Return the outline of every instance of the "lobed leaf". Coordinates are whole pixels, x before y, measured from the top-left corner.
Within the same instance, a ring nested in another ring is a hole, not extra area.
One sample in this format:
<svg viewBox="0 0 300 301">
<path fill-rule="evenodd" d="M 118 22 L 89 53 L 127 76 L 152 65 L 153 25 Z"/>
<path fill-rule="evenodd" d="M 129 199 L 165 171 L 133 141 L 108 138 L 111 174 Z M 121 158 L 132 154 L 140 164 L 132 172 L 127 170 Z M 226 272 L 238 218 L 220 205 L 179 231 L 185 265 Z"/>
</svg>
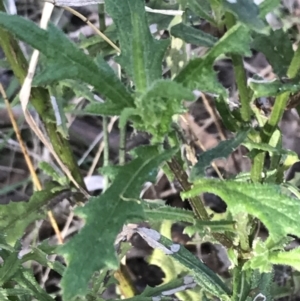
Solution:
<svg viewBox="0 0 300 301">
<path fill-rule="evenodd" d="M 189 198 L 204 192 L 214 193 L 223 199 L 226 203 L 229 209 L 233 214 L 237 214 L 241 212 L 246 212 L 258 218 L 269 230 L 269 239 L 272 239 L 276 242 L 280 240 L 288 234 L 298 235 L 300 228 L 299 222 L 300 204 L 299 200 L 288 197 L 280 192 L 280 186 L 269 184 L 249 183 L 233 181 L 223 181 L 208 179 L 201 179 L 195 184 L 193 189 L 188 192 L 181 193 L 183 198 Z"/>
<path fill-rule="evenodd" d="M 145 5 L 144 1 L 140 0 L 124 0 L 120 1 L 114 0 L 107 0 L 105 3 L 106 9 L 108 13 L 112 18 L 117 28 L 121 52 L 119 59 L 120 64 L 133 79 L 137 92 L 143 92 L 156 80 L 162 78 L 162 69 L 161 65 L 164 54 L 169 44 L 168 40 L 159 41 L 154 39 L 150 32 L 144 7 Z"/>
<path fill-rule="evenodd" d="M 174 154 L 176 150 L 172 150 L 159 154 L 156 147 L 152 146 L 142 147 L 135 150 L 136 158 L 126 165 L 119 168 L 119 172 L 116 176 L 111 186 L 100 197 L 92 197 L 85 206 L 76 210 L 77 214 L 85 220 L 85 225 L 80 232 L 58 251 L 65 256 L 68 264 L 62 280 L 63 295 L 66 300 L 71 300 L 78 295 L 84 296 L 88 290 L 88 282 L 94 272 L 106 267 L 113 268 L 118 268 L 118 263 L 114 248 L 114 242 L 115 238 L 125 223 L 133 219 L 143 219 L 144 215 L 142 207 L 138 202 L 141 186 L 147 181 L 153 181 L 156 177 L 158 166 Z"/>
<path fill-rule="evenodd" d="M 106 72 L 110 68 L 103 59 L 101 66 L 94 63 L 92 59 L 77 48 L 75 44 L 70 41 L 63 32 L 50 23 L 47 31 L 40 28 L 33 22 L 21 17 L 15 15 L 13 16 L 0 12 L 0 25 L 4 28 L 13 33 L 19 38 L 44 54 L 48 60 L 48 64 L 42 73 L 40 73 L 35 80 L 35 84 L 40 85 L 50 84 L 51 82 L 67 79 L 78 79 L 93 86 L 104 96 L 108 98 L 115 103 L 122 103 L 124 107 L 132 105 L 133 101 L 131 95 L 113 72 Z"/>
<path fill-rule="evenodd" d="M 213 70 L 213 63 L 217 58 L 225 53 L 228 53 L 244 55 L 250 55 L 251 53 L 249 46 L 250 40 L 249 30 L 244 26 L 240 24 L 237 24 L 230 29 L 214 46 L 203 58 L 198 58 L 190 61 L 182 71 L 175 78 L 176 81 L 192 89 L 199 89 L 203 91 L 220 94 L 226 97 L 226 91 L 217 79 L 216 74 Z"/>
</svg>

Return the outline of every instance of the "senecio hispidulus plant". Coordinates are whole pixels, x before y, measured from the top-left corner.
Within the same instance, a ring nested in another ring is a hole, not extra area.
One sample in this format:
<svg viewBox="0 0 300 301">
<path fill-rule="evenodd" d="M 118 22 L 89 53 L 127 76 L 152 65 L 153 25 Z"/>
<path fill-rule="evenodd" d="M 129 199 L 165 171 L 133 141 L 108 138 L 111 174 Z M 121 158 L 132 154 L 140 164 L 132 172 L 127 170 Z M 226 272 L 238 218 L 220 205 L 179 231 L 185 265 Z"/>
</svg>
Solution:
<svg viewBox="0 0 300 301">
<path fill-rule="evenodd" d="M 298 161 L 298 155 L 282 147 L 282 136 L 278 125 L 291 98 L 296 100 L 299 89 L 300 48 L 294 50 L 290 36 L 282 29 L 273 30 L 266 20 L 266 16 L 280 5 L 279 0 L 265 0 L 258 5 L 249 0 L 180 0 L 170 3 L 157 1 L 146 5 L 183 13 L 173 15 L 156 15 L 146 10 L 144 0 L 105 0 L 105 4 L 98 5 L 114 20 L 109 31 L 112 40 L 120 46 L 120 55 L 102 39 L 83 39 L 78 44 L 72 43 L 63 32 L 50 22 L 47 30 L 41 29 L 33 22 L 16 15 L 6 14 L 2 3 L 0 17 L 0 44 L 10 65 L 21 84 L 24 80 L 27 70 L 27 62 L 17 42 L 21 40 L 41 52 L 44 58 L 41 70 L 34 76 L 31 103 L 41 118 L 54 149 L 68 167 L 79 184 L 84 184 L 69 147 L 66 130 L 57 121 L 55 108 L 51 107 L 50 96 L 56 95 L 60 105 L 60 115 L 69 108 L 63 100 L 65 87 L 90 101 L 80 114 L 118 117 L 123 140 L 125 126 L 129 121 L 135 130 L 150 133 L 151 145 L 138 147 L 131 152 L 132 160 L 124 165 L 124 150 L 120 149 L 120 166 L 105 166 L 103 172 L 111 183 L 101 195 L 85 198 L 85 204 L 75 209 L 75 214 L 84 220 L 84 227 L 62 246 L 50 246 L 45 241 L 23 257 L 18 257 L 23 233 L 30 223 L 42 217 L 49 201 L 68 189 L 80 193 L 45 163 L 41 166 L 54 180 L 45 189 L 34 193 L 29 202 L 0 205 L 0 254 L 2 261 L 0 269 L 0 300 L 55 300 L 38 285 L 31 272 L 22 265 L 32 259 L 62 275 L 62 300 L 101 300 L 101 294 L 119 266 L 121 255 L 125 253 L 122 242 L 129 234 L 138 233 L 157 253 L 167 278 L 163 285 L 147 289 L 139 296 L 129 289 L 122 291 L 128 301 L 165 300 L 189 300 L 273 300 L 279 291 L 274 282 L 274 265 L 287 265 L 293 267 L 295 275 L 300 269 L 300 248 L 286 250 L 286 246 L 300 233 L 300 204 L 297 184 L 285 181 L 285 171 Z M 214 95 L 216 108 L 225 127 L 234 134 L 234 138 L 222 142 L 214 148 L 200 154 L 197 163 L 190 167 L 183 158 L 180 150 L 184 142 L 178 130 L 178 116 L 186 111 L 183 101 L 195 101 L 195 90 Z M 231 280 L 222 279 L 182 245 L 173 243 L 168 236 L 171 222 L 185 222 L 185 231 L 191 236 L 198 232 L 202 240 L 220 244 L 226 249 L 230 263 Z M 163 169 L 170 179 L 176 179 L 182 186 L 181 198 L 191 203 L 192 211 L 170 207 L 161 202 L 151 202 L 142 198 L 140 193 L 144 183 L 155 180 L 159 168 Z M 206 170 L 216 158 L 226 158 L 241 144 L 248 149 L 252 165 L 249 173 L 239 174 L 230 179 L 213 179 L 207 176 Z M 228 105 L 229 93 L 218 80 L 213 65 L 220 58 L 231 58 L 239 96 L 239 107 L 232 110 Z M 247 79 L 242 58 L 251 56 L 253 50 L 263 53 L 272 66 L 276 79 L 269 81 L 258 76 Z M 207 191 L 222 198 L 227 203 L 227 212 L 220 217 L 209 215 L 199 196 Z M 275 97 L 274 106 L 269 116 L 262 116 L 253 104 L 254 100 L 263 97 Z M 207 48 L 204 56 L 189 59 L 186 52 L 186 43 Z M 218 33 L 218 38 L 194 26 L 205 19 Z M 157 230 L 125 226 L 139 221 L 160 224 Z M 158 29 L 169 30 L 169 38 L 154 37 L 149 28 L 154 22 Z M 122 70 L 122 80 L 105 60 L 107 56 L 113 57 Z M 60 254 L 65 260 L 67 266 L 48 260 L 48 254 Z M 264 240 L 256 235 L 261 223 L 268 229 L 268 237 Z M 105 101 L 100 103 L 93 97 L 99 94 Z M 169 71 L 165 76 L 162 70 L 166 63 Z M 266 165 L 266 154 L 271 158 Z M 294 106 L 298 111 L 297 101 Z"/>
</svg>

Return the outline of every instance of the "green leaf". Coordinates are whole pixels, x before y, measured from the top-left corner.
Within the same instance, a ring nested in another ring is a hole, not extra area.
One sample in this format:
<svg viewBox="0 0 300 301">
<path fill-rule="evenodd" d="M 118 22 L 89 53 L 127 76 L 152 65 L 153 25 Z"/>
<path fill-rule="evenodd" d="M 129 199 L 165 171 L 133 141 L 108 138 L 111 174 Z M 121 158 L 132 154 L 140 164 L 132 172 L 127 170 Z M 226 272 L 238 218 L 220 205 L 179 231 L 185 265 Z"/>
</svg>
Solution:
<svg viewBox="0 0 300 301">
<path fill-rule="evenodd" d="M 51 189 L 45 189 L 42 191 L 38 191 L 34 193 L 28 202 L 11 202 L 5 205 L 0 205 L 0 232 L 5 233 L 7 238 L 7 243 L 14 244 L 17 239 L 21 238 L 28 225 L 32 223 L 33 221 L 44 218 L 46 209 L 45 205 L 51 200 L 57 196 L 62 192 L 60 191 L 52 192 Z"/>
<path fill-rule="evenodd" d="M 53 181 L 55 181 L 59 183 L 63 186 L 67 186 L 69 183 L 68 178 L 59 172 L 59 170 L 55 170 L 53 166 L 46 162 L 40 162 L 39 164 L 39 168 L 47 175 L 51 177 Z"/>
<path fill-rule="evenodd" d="M 266 297 L 266 300 L 273 300 L 274 296 L 271 291 L 272 285 L 274 281 L 274 269 L 269 273 L 262 273 L 257 269 L 253 271 L 252 270 L 251 285 L 251 289 L 253 290 L 257 290 L 263 295 Z"/>
<path fill-rule="evenodd" d="M 156 206 L 150 205 L 145 202 L 143 203 L 145 216 L 148 220 L 153 221 L 157 221 L 170 220 L 172 221 L 194 223 L 195 221 L 195 217 L 193 212 L 188 210 L 173 207 L 169 206 L 155 205 Z"/>
<path fill-rule="evenodd" d="M 0 296 L 1 301 L 9 301 L 12 299 L 8 299 L 7 296 L 18 296 L 22 298 L 23 297 L 26 295 L 29 295 L 28 291 L 25 289 L 4 289 L 0 288 Z M 25 299 L 21 299 L 19 300 L 23 300 Z"/>
<path fill-rule="evenodd" d="M 81 97 L 86 98 L 84 99 L 88 100 L 93 103 L 96 102 L 95 96 L 93 92 L 91 91 L 87 85 L 78 81 L 74 80 L 61 80 L 63 81 L 59 81 L 59 85 L 63 88 L 66 87 L 72 90 L 73 92 L 78 98 Z"/>
<path fill-rule="evenodd" d="M 22 263 L 33 260 L 37 262 L 43 266 L 47 267 L 57 272 L 58 274 L 63 275 L 65 268 L 60 262 L 56 261 L 50 261 L 47 257 L 48 255 L 39 248 L 33 248 L 31 251 L 22 257 Z"/>
<path fill-rule="evenodd" d="M 266 16 L 266 15 L 280 5 L 280 0 L 265 0 L 261 2 L 259 6 L 260 12 L 261 19 L 262 18 Z"/>
<path fill-rule="evenodd" d="M 13 33 L 19 38 L 44 54 L 48 60 L 48 64 L 43 71 L 39 74 L 35 80 L 35 84 L 41 85 L 48 84 L 52 82 L 67 79 L 78 79 L 93 86 L 104 96 L 116 103 L 122 103 L 126 106 L 132 105 L 133 101 L 131 95 L 113 72 L 107 73 L 108 66 L 107 63 L 101 65 L 101 68 L 94 63 L 92 59 L 77 48 L 75 44 L 70 41 L 63 32 L 50 23 L 47 31 L 40 28 L 33 22 L 15 15 L 13 16 L 0 12 L 0 25 L 4 28 Z"/>
<path fill-rule="evenodd" d="M 246 270 L 253 269 L 251 270 L 256 270 L 256 269 L 261 273 L 270 273 L 272 270 L 272 265 L 270 261 L 269 260 L 270 249 L 268 248 L 266 243 L 264 242 L 259 238 L 254 240 L 252 248 L 252 253 L 253 255 L 251 259 L 246 262 L 243 268 Z"/>
<path fill-rule="evenodd" d="M 53 85 L 55 86 L 49 86 L 48 89 L 49 89 L 51 102 L 55 118 L 56 126 L 56 130 L 61 134 L 64 139 L 69 139 L 69 136 L 67 123 L 68 121 L 65 114 L 63 106 L 64 98 L 63 100 L 62 90 L 59 89 L 59 86 Z"/>
<path fill-rule="evenodd" d="M 182 193 L 182 198 L 189 198 L 204 192 L 207 192 L 215 194 L 222 198 L 226 203 L 229 209 L 233 214 L 237 214 L 241 212 L 246 212 L 258 218 L 269 230 L 269 239 L 273 239 L 276 243 L 278 241 L 288 234 L 297 235 L 300 230 L 299 219 L 300 205 L 299 200 L 291 198 L 280 193 L 280 186 L 270 184 L 248 183 L 233 181 L 223 181 L 208 179 L 201 179 L 195 184 L 193 189 L 188 192 Z"/>
<path fill-rule="evenodd" d="M 226 128 L 232 132 L 236 132 L 240 127 L 240 118 L 235 117 L 232 113 L 226 100 L 226 99 L 221 96 L 215 98 L 215 104 L 220 116 L 221 116 L 222 120 L 223 123 Z"/>
<path fill-rule="evenodd" d="M 131 298 L 123 299 L 123 301 L 141 301 L 141 295 L 136 296 Z M 174 299 L 175 298 L 169 297 L 159 297 L 158 301 L 173 301 Z M 152 301 L 156 299 L 152 297 L 143 297 L 142 301 Z M 112 301 L 120 301 L 119 297 L 118 299 L 109 300 Z"/>
<path fill-rule="evenodd" d="M 184 276 L 186 277 L 180 278 L 177 277 L 172 280 L 164 284 L 158 286 L 152 287 L 147 286 L 141 295 L 137 296 L 141 298 L 156 296 L 166 295 L 166 292 L 170 291 L 174 292 L 179 291 L 181 291 L 185 289 L 192 288 L 195 284 L 194 280 L 190 277 L 188 276 Z M 141 301 L 141 299 L 137 299 L 136 301 Z"/>
<path fill-rule="evenodd" d="M 181 39 L 186 42 L 192 44 L 207 47 L 213 47 L 214 45 L 218 40 L 217 38 L 209 34 L 208 34 L 201 30 L 196 29 L 190 26 L 188 26 L 182 23 L 176 25 L 171 28 L 171 35 Z"/>
<path fill-rule="evenodd" d="M 236 234 L 236 230 L 235 225 L 237 224 L 233 221 L 222 220 L 210 221 L 202 221 L 196 220 L 195 222 L 194 220 L 194 225 L 187 226 L 184 230 L 184 234 L 186 234 L 191 237 L 196 233 L 201 233 L 201 236 L 203 240 L 210 236 L 211 232 L 216 232 L 223 233 L 226 231 L 231 232 L 235 232 Z"/>
<path fill-rule="evenodd" d="M 147 17 L 149 26 L 154 25 L 155 25 L 156 33 L 160 31 L 160 30 L 164 30 L 167 29 L 174 18 L 174 16 L 160 14 L 148 12 L 146 13 Z M 170 5 L 166 4 L 168 5 L 164 8 L 167 9 L 173 9 L 177 10 L 178 9 L 178 5 L 177 4 L 173 5 Z M 162 5 L 161 7 L 160 5 L 160 9 L 163 9 Z"/>
<path fill-rule="evenodd" d="M 166 255 L 163 251 L 158 248 L 155 248 L 152 253 L 148 260 L 148 264 L 159 266 L 164 274 L 163 283 L 171 282 L 179 276 L 177 275 L 187 275 L 188 271 L 184 266 L 180 264 L 170 256 Z M 183 291 L 179 291 L 173 290 L 174 294 L 178 299 L 183 300 L 191 300 L 189 301 L 197 300 L 201 289 L 198 285 L 193 290 Z M 160 225 L 158 230 L 160 234 L 167 238 L 171 239 L 171 235 L 172 221 L 168 220 L 164 220 Z M 192 283 L 192 287 L 197 285 L 196 284 L 191 276 Z"/>
<path fill-rule="evenodd" d="M 217 58 L 225 53 L 246 55 L 250 55 L 251 53 L 249 46 L 250 40 L 249 30 L 245 26 L 238 24 L 231 28 L 214 46 L 203 58 L 198 58 L 190 61 L 184 69 L 176 76 L 175 81 L 183 84 L 183 85 L 192 89 L 198 89 L 202 91 L 220 94 L 226 97 L 226 91 L 222 85 L 217 80 L 216 74 L 213 70 L 213 63 Z"/>
<path fill-rule="evenodd" d="M 157 80 L 143 93 L 137 101 L 137 110 L 131 110 L 123 111 L 122 122 L 128 118 L 129 116 L 138 115 L 138 118 L 134 122 L 134 128 L 145 131 L 153 135 L 152 142 L 160 142 L 171 132 L 172 119 L 174 115 L 183 113 L 186 109 L 183 105 L 183 100 L 193 100 L 196 98 L 189 89 L 176 82 L 169 80 Z"/>
<path fill-rule="evenodd" d="M 117 268 L 118 264 L 114 249 L 114 242 L 115 238 L 124 224 L 133 219 L 143 219 L 144 216 L 142 206 L 135 201 L 139 199 L 140 190 L 142 185 L 147 181 L 154 181 L 157 173 L 158 166 L 171 157 L 177 150 L 172 150 L 159 154 L 156 147 L 153 146 L 141 147 L 135 150 L 136 159 L 125 165 L 119 168 L 119 172 L 110 187 L 100 197 L 92 197 L 85 206 L 76 210 L 76 213 L 85 220 L 85 225 L 80 232 L 58 251 L 65 256 L 68 264 L 61 283 L 64 299 L 70 300 L 78 295 L 84 296 L 88 290 L 88 282 L 94 272 L 106 267 Z"/>
<path fill-rule="evenodd" d="M 159 249 L 182 265 L 192 273 L 195 280 L 203 289 L 213 295 L 221 298 L 222 299 L 229 300 L 229 294 L 231 293 L 227 286 L 224 284 L 220 278 L 203 263 L 200 260 L 181 245 L 175 244 L 170 240 L 153 230 L 145 228 L 141 228 L 136 231 L 146 240 L 146 241 L 151 247 Z"/>
<path fill-rule="evenodd" d="M 191 181 L 195 181 L 197 179 L 205 176 L 205 173 L 206 169 L 215 159 L 222 158 L 226 159 L 246 138 L 248 134 L 249 130 L 239 131 L 234 139 L 226 140 L 227 141 L 222 141 L 214 148 L 204 152 L 200 154 L 198 158 L 198 162 L 194 165 L 191 171 L 190 178 Z"/>
<path fill-rule="evenodd" d="M 7 299 L 7 294 L 5 290 L 1 289 L 0 290 L 0 294 L 1 300 L 5 301 L 9 301 L 8 297 Z"/>
<path fill-rule="evenodd" d="M 272 264 L 279 265 L 288 265 L 299 271 L 300 271 L 300 248 L 298 248 L 288 251 L 271 252 L 268 259 Z"/>
<path fill-rule="evenodd" d="M 75 111 L 74 113 L 78 115 L 84 114 L 93 115 L 115 116 L 119 116 L 125 108 L 123 104 L 119 103 L 115 103 L 108 100 L 106 102 L 102 103 L 97 102 L 91 103 L 86 106 L 83 111 Z"/>
<path fill-rule="evenodd" d="M 142 101 L 148 101 L 152 98 L 160 97 L 167 98 L 173 98 L 177 100 L 187 100 L 191 101 L 195 100 L 195 97 L 191 90 L 182 86 L 182 85 L 176 82 L 169 80 L 161 80 L 163 79 L 153 82 L 147 91 L 143 94 L 141 96 Z"/>
<path fill-rule="evenodd" d="M 205 0 L 189 0 L 188 3 L 188 5 L 192 12 L 193 12 L 202 18 L 208 21 L 214 25 L 217 26 L 217 24 L 213 18 L 211 14 L 211 10 L 212 11 L 210 6 L 209 1 Z"/>
<path fill-rule="evenodd" d="M 249 79 L 249 84 L 250 88 L 254 91 L 254 96 L 257 98 L 261 97 L 265 97 L 276 96 L 285 92 L 289 92 L 294 93 L 299 92 L 300 88 L 299 80 L 296 80 L 289 82 L 284 83 L 278 80 L 269 81 L 263 80 L 259 80 L 251 79 L 250 81 Z"/>
<path fill-rule="evenodd" d="M 6 254 L 14 252 L 15 248 L 7 243 L 6 240 L 5 234 L 1 232 L 0 235 L 0 249 L 2 250 L 9 251 L 7 252 L 6 253 Z"/>
<path fill-rule="evenodd" d="M 260 19 L 259 12 L 259 7 L 253 2 L 255 1 L 243 0 L 233 1 L 223 0 L 223 5 L 225 9 L 226 10 L 232 13 L 238 20 L 239 21 L 244 24 L 250 28 L 259 32 L 266 32 L 266 26 L 264 22 Z"/>
<path fill-rule="evenodd" d="M 119 59 L 120 64 L 133 79 L 137 92 L 143 92 L 156 80 L 162 78 L 162 72 L 161 65 L 164 54 L 169 44 L 169 40 L 155 40 L 152 36 L 150 32 L 146 16 L 144 1 L 138 0 L 124 0 L 120 1 L 110 0 L 106 0 L 105 5 L 108 13 L 112 18 L 117 27 L 121 52 Z"/>
<path fill-rule="evenodd" d="M 21 261 L 18 259 L 18 255 L 19 249 L 18 251 L 17 248 L 12 252 L 4 259 L 4 263 L 3 264 L 0 268 L 0 286 L 11 280 L 14 275 L 19 269 L 21 265 Z M 17 244 L 18 245 L 19 245 L 18 241 Z"/>
<path fill-rule="evenodd" d="M 252 46 L 254 49 L 263 53 L 273 68 L 274 72 L 280 77 L 285 77 L 291 61 L 293 57 L 294 53 L 292 46 L 292 43 L 288 35 L 281 29 L 275 31 L 271 31 L 270 35 L 267 36 L 259 34 L 254 35 L 254 40 Z"/>
<path fill-rule="evenodd" d="M 14 281 L 21 287 L 25 288 L 31 296 L 40 301 L 52 301 L 55 300 L 51 297 L 44 291 L 36 280 L 31 271 L 27 270 L 26 269 L 21 267 L 18 272 L 14 277 Z"/>
<path fill-rule="evenodd" d="M 285 155 L 286 157 L 285 159 L 289 158 L 291 164 L 293 164 L 299 161 L 298 156 L 296 152 L 290 150 L 273 147 L 266 143 L 256 143 L 249 140 L 242 143 L 242 144 L 251 151 L 257 149 L 257 150 L 261 150 L 269 152 L 271 154 L 276 154 Z"/>
</svg>

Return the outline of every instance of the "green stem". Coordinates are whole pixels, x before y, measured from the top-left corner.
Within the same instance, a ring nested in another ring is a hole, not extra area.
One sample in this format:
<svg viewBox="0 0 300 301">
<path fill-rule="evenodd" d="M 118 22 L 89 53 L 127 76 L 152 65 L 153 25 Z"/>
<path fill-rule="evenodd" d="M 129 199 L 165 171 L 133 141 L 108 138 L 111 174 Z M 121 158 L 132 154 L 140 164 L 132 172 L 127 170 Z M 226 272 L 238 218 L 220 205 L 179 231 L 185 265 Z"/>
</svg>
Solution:
<svg viewBox="0 0 300 301">
<path fill-rule="evenodd" d="M 237 301 L 246 300 L 250 290 L 249 283 L 249 279 L 248 279 L 251 272 L 251 270 L 246 271 L 242 271 L 245 261 L 240 259 L 238 261 L 238 265 L 234 268 L 233 275 L 233 294 L 231 298 L 231 301 Z"/>
<path fill-rule="evenodd" d="M 274 106 L 270 117 L 268 121 L 265 125 L 263 129 L 263 133 L 262 138 L 263 138 L 263 142 L 268 143 L 273 133 L 280 121 L 282 117 L 288 101 L 289 99 L 289 94 L 291 93 L 286 92 L 281 94 L 276 97 Z M 294 78 L 297 74 L 300 67 L 300 47 L 298 47 L 298 48 L 294 54 L 293 58 L 288 69 L 287 74 L 289 78 Z"/>
<path fill-rule="evenodd" d="M 99 24 L 99 28 L 103 33 L 106 29 L 105 14 L 105 7 L 104 3 L 100 3 L 98 6 L 98 10 Z"/>
<path fill-rule="evenodd" d="M 109 142 L 108 123 L 108 118 L 107 116 L 103 116 L 103 141 L 104 145 L 103 154 L 103 165 L 104 167 L 109 165 Z M 103 32 L 104 32 L 106 28 L 105 15 L 105 8 L 104 3 L 100 3 L 98 6 L 99 27 L 99 29 Z M 107 176 L 104 176 L 104 190 L 108 189 L 109 184 L 109 180 Z"/>
<path fill-rule="evenodd" d="M 251 174 L 250 172 L 251 179 L 253 183 L 261 183 L 262 181 L 262 174 L 264 166 L 265 154 L 265 152 L 259 152 L 254 158 L 252 163 Z"/>
<path fill-rule="evenodd" d="M 281 94 L 276 97 L 274 106 L 269 119 L 268 121 L 263 128 L 262 136 L 262 142 L 264 143 L 268 143 L 271 137 L 279 123 L 282 117 L 288 101 L 290 92 L 286 92 Z"/>
<path fill-rule="evenodd" d="M 248 122 L 250 120 L 251 114 L 251 109 L 250 105 L 251 97 L 250 98 L 251 92 L 248 88 L 247 83 L 247 78 L 245 70 L 243 64 L 243 60 L 242 56 L 233 54 L 231 57 L 233 65 L 235 76 L 236 81 L 239 93 L 240 100 L 241 104 L 241 115 L 244 121 Z M 235 20 L 233 15 L 229 13 L 225 14 L 227 28 L 229 29 L 235 25 Z"/>
<path fill-rule="evenodd" d="M 266 153 L 258 150 L 255 150 L 255 152 L 256 152 L 252 163 L 251 172 L 250 174 L 252 182 L 257 183 L 263 182 L 262 181 L 262 174 L 264 166 L 265 154 Z M 261 143 L 261 135 L 258 131 L 254 130 L 253 129 L 249 135 L 249 137 L 253 142 L 257 143 Z"/>
<path fill-rule="evenodd" d="M 74 178 L 81 187 L 85 188 L 85 184 L 81 175 L 69 143 L 57 130 L 56 123 L 48 120 L 52 120 L 55 121 L 55 119 L 48 92 L 45 88 L 32 88 L 31 92 L 30 101 L 39 115 L 43 123 L 54 149 L 54 150 L 61 160 L 68 168 Z M 27 75 L 28 63 L 15 38 L 7 31 L 0 27 L 0 45 L 6 57 L 9 64 L 20 84 L 22 85 Z M 0 0 L 0 11 L 5 11 L 3 2 Z"/>
<path fill-rule="evenodd" d="M 298 47 L 294 54 L 293 58 L 288 69 L 287 74 L 289 78 L 295 78 L 300 68 L 300 45 L 298 45 Z"/>
<path fill-rule="evenodd" d="M 119 163 L 120 165 L 124 165 L 125 164 L 125 160 L 126 144 L 126 126 L 123 126 L 119 128 L 120 132 L 120 137 L 119 154 Z"/>
<path fill-rule="evenodd" d="M 183 191 L 187 191 L 191 190 L 192 186 L 189 182 L 187 173 L 185 172 L 179 163 L 174 157 L 168 164 L 169 167 L 182 187 Z M 198 219 L 203 221 L 207 221 L 209 220 L 209 216 L 200 197 L 196 196 L 189 199 L 189 202 L 195 214 Z M 213 237 L 218 241 L 224 246 L 228 248 L 232 247 L 233 244 L 231 240 L 224 234 L 214 232 L 216 233 L 212 233 Z"/>
<path fill-rule="evenodd" d="M 103 116 L 103 141 L 104 145 L 103 154 L 103 165 L 104 167 L 109 165 L 109 143 L 108 124 L 108 118 L 107 116 Z M 109 185 L 109 181 L 108 176 L 104 176 L 104 190 L 106 190 L 107 189 Z"/>
</svg>

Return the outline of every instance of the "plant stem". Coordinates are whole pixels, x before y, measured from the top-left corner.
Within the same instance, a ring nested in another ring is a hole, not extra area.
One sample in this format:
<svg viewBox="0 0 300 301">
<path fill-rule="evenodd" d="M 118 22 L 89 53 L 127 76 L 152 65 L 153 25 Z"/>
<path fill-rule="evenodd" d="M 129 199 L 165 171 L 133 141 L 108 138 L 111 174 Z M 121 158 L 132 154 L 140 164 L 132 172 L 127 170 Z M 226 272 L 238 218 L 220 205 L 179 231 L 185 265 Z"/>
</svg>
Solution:
<svg viewBox="0 0 300 301">
<path fill-rule="evenodd" d="M 99 22 L 99 29 L 103 32 L 104 32 L 106 28 L 105 17 L 105 7 L 104 3 L 100 3 L 98 6 L 98 10 Z"/>
<path fill-rule="evenodd" d="M 232 54 L 231 57 L 234 69 L 235 76 L 240 98 L 241 106 L 241 116 L 244 121 L 248 122 L 251 117 L 251 108 L 250 104 L 251 98 L 251 92 L 247 85 L 247 78 L 245 70 L 243 64 L 243 59 L 241 56 Z M 251 170 L 251 180 L 254 182 L 261 182 L 262 178 L 262 173 L 264 165 L 265 154 L 263 152 L 259 152 L 254 158 Z M 229 13 L 225 13 L 226 24 L 228 29 L 235 25 L 235 19 L 233 15 Z"/>
<path fill-rule="evenodd" d="M 282 117 L 288 101 L 290 92 L 286 92 L 281 94 L 276 97 L 274 106 L 269 119 L 268 121 L 263 128 L 262 136 L 262 142 L 264 143 L 268 143 L 272 135 L 280 121 Z"/>
<path fill-rule="evenodd" d="M 253 183 L 261 183 L 262 181 L 262 174 L 264 166 L 265 154 L 265 152 L 260 152 L 254 157 L 250 175 Z"/>
<path fill-rule="evenodd" d="M 30 100 L 40 117 L 43 123 L 55 151 L 64 164 L 67 166 L 75 180 L 81 187 L 85 188 L 85 184 L 81 175 L 69 143 L 57 130 L 55 122 L 48 121 L 51 120 L 55 121 L 55 119 L 49 96 L 47 90 L 39 87 L 40 88 L 32 88 Z M 0 27 L 0 45 L 5 55 L 10 66 L 21 85 L 22 85 L 26 77 L 28 68 L 28 63 L 15 38 L 7 31 Z M 5 11 L 3 2 L 0 0 L 0 11 Z"/>
<path fill-rule="evenodd" d="M 297 74 L 300 68 L 300 47 L 298 44 L 298 47 L 294 54 L 293 58 L 288 69 L 287 74 L 289 78 L 294 78 Z"/>
<path fill-rule="evenodd" d="M 119 154 L 119 165 L 124 165 L 125 161 L 126 142 L 126 126 L 121 126 L 123 127 L 119 128 L 120 132 L 120 137 Z"/>
<path fill-rule="evenodd" d="M 250 120 L 251 114 L 251 109 L 250 105 L 251 97 L 250 98 L 251 92 L 247 86 L 247 78 L 245 70 L 243 64 L 243 60 L 242 56 L 232 54 L 231 57 L 233 65 L 235 76 L 236 81 L 239 93 L 240 100 L 241 104 L 241 115 L 244 121 L 248 122 Z M 235 20 L 233 15 L 229 13 L 225 14 L 227 28 L 229 29 L 235 25 Z"/>
<path fill-rule="evenodd" d="M 188 177 L 186 173 L 182 168 L 178 161 L 174 158 L 172 158 L 171 162 L 167 162 L 170 169 L 173 173 L 184 191 L 189 191 L 192 187 L 188 180 Z M 189 199 L 189 202 L 197 218 L 203 221 L 205 221 L 209 220 L 209 218 L 208 214 L 200 197 L 196 196 Z M 219 233 L 212 233 L 213 237 L 217 240 L 224 246 L 228 248 L 232 247 L 232 242 L 226 235 Z"/>
<path fill-rule="evenodd" d="M 257 183 L 263 182 L 262 181 L 262 174 L 264 166 L 265 154 L 265 152 L 257 150 L 255 150 L 256 153 L 254 157 L 253 162 L 251 169 L 251 178 L 252 182 Z M 258 132 L 254 130 L 252 130 L 249 138 L 254 142 L 257 143 L 261 143 L 261 134 Z"/>
<path fill-rule="evenodd" d="M 280 121 L 282 117 L 288 101 L 290 92 L 286 92 L 281 94 L 276 97 L 274 106 L 270 117 L 268 121 L 265 125 L 263 129 L 262 138 L 263 142 L 268 143 L 273 133 Z M 288 69 L 287 74 L 289 78 L 295 78 L 297 74 L 300 67 L 300 47 L 298 47 L 294 54 L 293 58 L 290 64 Z"/>
<path fill-rule="evenodd" d="M 108 124 L 108 118 L 107 116 L 103 116 L 103 141 L 104 145 L 103 154 L 103 165 L 104 167 L 109 165 L 109 143 Z M 104 190 L 106 190 L 107 189 L 109 185 L 109 181 L 107 176 L 104 176 Z"/>
<path fill-rule="evenodd" d="M 103 165 L 104 167 L 109 165 L 109 143 L 108 124 L 108 118 L 107 116 L 103 116 L 103 122 L 102 126 L 103 130 L 103 141 L 104 145 L 103 152 Z M 104 3 L 99 3 L 98 7 L 99 27 L 100 31 L 104 32 L 106 28 L 105 15 L 105 8 Z M 108 189 L 109 184 L 109 180 L 107 176 L 104 176 L 104 190 Z"/>
<path fill-rule="evenodd" d="M 247 297 L 249 293 L 249 284 L 247 280 L 247 272 L 248 274 L 252 271 L 250 270 L 246 271 L 242 271 L 245 261 L 240 259 L 238 261 L 238 265 L 234 268 L 233 275 L 233 294 L 231 298 L 231 301 L 235 301 L 246 300 Z"/>
</svg>

